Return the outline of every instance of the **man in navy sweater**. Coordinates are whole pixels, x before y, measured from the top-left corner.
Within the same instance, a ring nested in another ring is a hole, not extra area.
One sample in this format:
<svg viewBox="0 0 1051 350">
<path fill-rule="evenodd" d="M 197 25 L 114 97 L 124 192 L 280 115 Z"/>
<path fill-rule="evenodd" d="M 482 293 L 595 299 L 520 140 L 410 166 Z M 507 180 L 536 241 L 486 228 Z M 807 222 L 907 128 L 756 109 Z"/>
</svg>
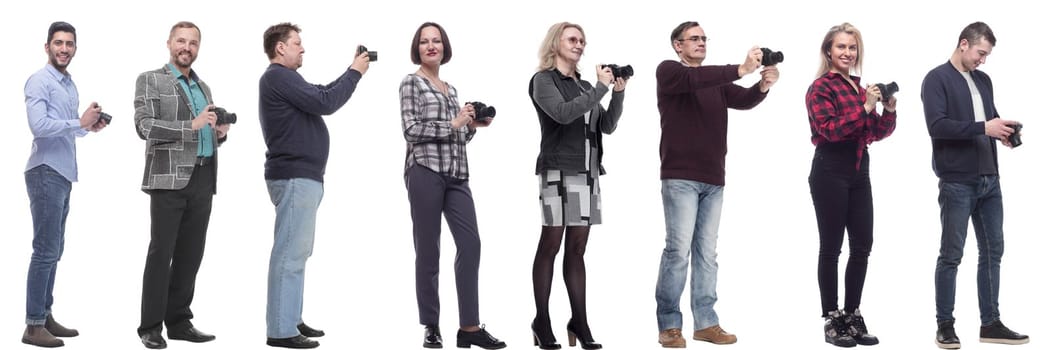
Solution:
<svg viewBox="0 0 1051 350">
<path fill-rule="evenodd" d="M 779 75 L 776 65 L 761 69 L 761 80 L 747 89 L 732 82 L 759 69 L 763 52 L 757 47 L 752 47 L 741 65 L 701 66 L 706 54 L 706 34 L 697 22 L 683 22 L 671 32 L 671 45 L 679 55 L 680 61 L 666 60 L 656 70 L 658 102 L 662 129 L 660 146 L 662 194 L 666 225 L 666 244 L 661 259 L 656 291 L 659 342 L 663 347 L 678 348 L 687 347 L 681 333 L 682 315 L 679 307 L 688 272 L 692 269 L 690 292 L 694 328 L 693 339 L 719 344 L 736 343 L 736 336 L 722 330 L 714 308 L 718 267 L 716 260 L 716 243 L 724 183 L 728 108 L 749 109 L 761 103 Z"/>
<path fill-rule="evenodd" d="M 302 312 L 305 262 L 312 252 L 317 210 L 323 195 L 323 179 L 329 152 L 329 134 L 322 116 L 333 114 L 348 101 L 362 76 L 369 68 L 368 53 L 358 54 L 348 69 L 334 81 L 324 86 L 307 83 L 296 70 L 302 66 L 304 49 L 299 34 L 301 28 L 289 23 L 282 23 L 269 27 L 264 34 L 264 47 L 271 63 L 260 79 L 260 122 L 267 147 L 265 167 L 265 177 L 269 193 L 276 210 L 275 233 L 269 268 L 267 306 L 267 345 L 290 348 L 313 348 L 319 346 L 318 342 L 308 338 L 324 336 L 324 332 L 307 326 L 301 319 Z"/>
<path fill-rule="evenodd" d="M 921 95 L 928 130 L 932 140 L 934 173 L 939 177 L 939 199 L 942 227 L 940 251 L 935 272 L 937 332 L 936 341 L 940 348 L 955 349 L 961 346 L 954 329 L 954 308 L 957 270 L 961 260 L 968 229 L 968 219 L 973 219 L 979 253 L 977 277 L 980 315 L 981 321 L 980 342 L 1011 344 L 1028 343 L 1028 336 L 1011 331 L 999 321 L 998 299 L 1000 262 L 1003 252 L 1003 211 L 995 140 L 1012 147 L 1007 138 L 1016 131 L 1011 127 L 1019 122 L 1001 119 L 994 104 L 992 84 L 988 75 L 977 69 L 992 51 L 996 39 L 988 25 L 977 21 L 964 28 L 958 39 L 958 44 L 949 61 L 931 70 L 923 81 Z"/>
</svg>

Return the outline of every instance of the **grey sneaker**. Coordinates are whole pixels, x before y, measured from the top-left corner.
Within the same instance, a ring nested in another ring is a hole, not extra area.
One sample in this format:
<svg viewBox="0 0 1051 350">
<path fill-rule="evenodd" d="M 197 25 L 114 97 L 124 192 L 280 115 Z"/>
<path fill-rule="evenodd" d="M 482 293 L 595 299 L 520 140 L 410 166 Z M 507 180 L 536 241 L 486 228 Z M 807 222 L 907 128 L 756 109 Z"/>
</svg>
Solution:
<svg viewBox="0 0 1051 350">
<path fill-rule="evenodd" d="M 875 345 L 879 343 L 878 337 L 868 333 L 867 327 L 859 309 L 857 309 L 851 314 L 847 314 L 845 317 L 845 322 L 848 326 L 848 333 L 855 341 L 859 345 Z"/>
<path fill-rule="evenodd" d="M 845 313 L 841 310 L 834 311 L 830 311 L 825 317 L 824 331 L 825 337 L 825 341 L 830 344 L 840 347 L 853 347 L 857 345 L 857 342 L 849 335 L 849 327 L 845 320 Z"/>
</svg>

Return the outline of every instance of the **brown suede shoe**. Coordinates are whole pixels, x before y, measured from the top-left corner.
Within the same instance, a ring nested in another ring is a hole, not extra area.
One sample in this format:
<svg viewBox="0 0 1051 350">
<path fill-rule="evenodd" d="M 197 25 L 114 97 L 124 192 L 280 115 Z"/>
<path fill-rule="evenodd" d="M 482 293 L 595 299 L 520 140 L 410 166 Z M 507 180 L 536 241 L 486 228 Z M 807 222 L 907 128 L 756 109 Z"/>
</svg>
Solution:
<svg viewBox="0 0 1051 350">
<path fill-rule="evenodd" d="M 728 333 L 722 329 L 718 324 L 704 329 L 695 331 L 693 337 L 694 340 L 706 341 L 715 344 L 732 344 L 737 341 L 737 337 L 733 334 Z"/>
<path fill-rule="evenodd" d="M 686 348 L 686 342 L 682 335 L 680 328 L 672 328 L 661 331 L 659 335 L 659 343 L 665 348 Z"/>
<path fill-rule="evenodd" d="M 67 328 L 55 321 L 52 315 L 50 313 L 47 317 L 45 325 L 46 330 L 56 337 L 75 337 L 79 335 L 79 332 L 75 329 Z"/>
<path fill-rule="evenodd" d="M 50 348 L 63 346 L 64 342 L 53 335 L 42 325 L 38 325 L 34 326 L 27 326 L 22 338 L 22 342 L 26 344 Z"/>
</svg>

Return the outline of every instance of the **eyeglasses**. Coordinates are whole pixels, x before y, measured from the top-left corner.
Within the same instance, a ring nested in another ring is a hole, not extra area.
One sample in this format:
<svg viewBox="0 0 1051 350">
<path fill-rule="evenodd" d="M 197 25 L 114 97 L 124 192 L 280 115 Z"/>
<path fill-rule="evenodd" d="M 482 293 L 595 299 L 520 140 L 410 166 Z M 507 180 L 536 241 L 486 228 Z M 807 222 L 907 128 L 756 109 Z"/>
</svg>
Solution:
<svg viewBox="0 0 1051 350">
<path fill-rule="evenodd" d="M 570 43 L 570 44 L 575 45 L 579 43 L 582 46 L 586 46 L 586 42 L 585 39 L 581 38 L 573 37 L 569 37 L 569 38 L 564 39 Z"/>
<path fill-rule="evenodd" d="M 705 42 L 705 44 L 708 40 L 708 36 L 692 36 L 687 38 L 681 39 L 676 40 L 680 42 L 685 41 L 690 41 L 695 43 L 700 42 Z"/>
</svg>

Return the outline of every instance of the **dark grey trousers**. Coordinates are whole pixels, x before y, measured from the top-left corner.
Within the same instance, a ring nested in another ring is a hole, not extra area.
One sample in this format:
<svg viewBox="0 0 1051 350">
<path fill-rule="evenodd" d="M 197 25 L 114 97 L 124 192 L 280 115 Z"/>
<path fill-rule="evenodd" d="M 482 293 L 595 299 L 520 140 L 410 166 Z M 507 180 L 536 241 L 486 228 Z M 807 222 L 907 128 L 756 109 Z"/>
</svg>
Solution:
<svg viewBox="0 0 1051 350">
<path fill-rule="evenodd" d="M 441 219 L 443 213 L 457 249 L 454 266 L 459 308 L 460 326 L 474 326 L 479 324 L 478 297 L 478 276 L 480 256 L 480 242 L 473 198 L 467 180 L 461 180 L 439 174 L 422 166 L 417 165 L 409 168 L 406 173 L 406 185 L 410 203 L 416 259 L 416 290 L 420 323 L 424 325 L 439 325 L 439 297 L 438 292 Z"/>
</svg>

